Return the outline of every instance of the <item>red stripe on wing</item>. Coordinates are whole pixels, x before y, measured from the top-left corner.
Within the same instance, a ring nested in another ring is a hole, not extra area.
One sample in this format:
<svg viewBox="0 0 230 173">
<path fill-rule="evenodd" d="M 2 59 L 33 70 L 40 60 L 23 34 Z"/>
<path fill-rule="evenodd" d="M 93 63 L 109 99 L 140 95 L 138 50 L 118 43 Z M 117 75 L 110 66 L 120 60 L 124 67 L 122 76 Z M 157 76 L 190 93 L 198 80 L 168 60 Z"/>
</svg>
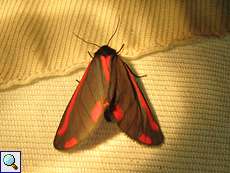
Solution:
<svg viewBox="0 0 230 173">
<path fill-rule="evenodd" d="M 140 102 L 142 107 L 145 111 L 147 115 L 150 125 L 150 127 L 151 127 L 153 131 L 159 131 L 159 128 L 156 122 L 154 121 L 153 116 L 149 107 L 142 93 L 139 88 L 138 84 L 137 84 L 134 76 L 131 72 L 129 68 L 126 65 L 126 68 L 130 77 L 132 83 L 138 96 L 138 98 Z"/>
<path fill-rule="evenodd" d="M 101 56 L 100 58 L 102 65 L 102 66 L 104 73 L 106 81 L 109 81 L 110 79 L 110 63 L 111 57 L 109 56 Z"/>
<path fill-rule="evenodd" d="M 57 133 L 59 136 L 63 136 L 67 129 L 70 119 L 70 114 L 72 111 L 77 98 L 77 96 L 83 84 L 83 82 L 84 82 L 88 72 L 89 67 L 91 63 L 90 63 L 87 68 L 80 82 L 75 91 L 67 108 L 65 118 L 63 123 L 58 130 Z"/>
<path fill-rule="evenodd" d="M 102 105 L 101 101 L 97 101 L 95 105 L 94 105 L 92 110 L 90 114 L 91 118 L 94 123 L 96 123 L 100 116 L 101 115 L 102 115 L 106 107 L 110 106 L 109 105 L 108 101 L 105 100 L 103 104 Z"/>
<path fill-rule="evenodd" d="M 100 101 L 97 101 L 92 110 L 90 116 L 91 114 L 91 119 L 94 120 L 92 121 L 96 123 L 101 114 L 103 113 L 104 109 L 104 108 Z"/>
</svg>

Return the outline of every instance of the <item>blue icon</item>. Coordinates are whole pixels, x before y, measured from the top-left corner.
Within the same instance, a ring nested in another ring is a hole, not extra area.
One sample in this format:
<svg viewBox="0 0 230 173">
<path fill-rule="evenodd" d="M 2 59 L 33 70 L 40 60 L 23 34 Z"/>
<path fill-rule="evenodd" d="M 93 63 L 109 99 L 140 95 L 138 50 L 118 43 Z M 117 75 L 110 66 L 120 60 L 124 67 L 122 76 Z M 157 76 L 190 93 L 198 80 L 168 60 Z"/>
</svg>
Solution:
<svg viewBox="0 0 230 173">
<path fill-rule="evenodd" d="M 21 173 L 21 152 L 19 151 L 0 151 L 0 173 Z"/>
<path fill-rule="evenodd" d="M 16 171 L 18 168 L 18 167 L 15 163 L 15 159 L 13 155 L 11 154 L 6 154 L 3 159 L 4 164 L 8 166 L 12 166 Z"/>
</svg>

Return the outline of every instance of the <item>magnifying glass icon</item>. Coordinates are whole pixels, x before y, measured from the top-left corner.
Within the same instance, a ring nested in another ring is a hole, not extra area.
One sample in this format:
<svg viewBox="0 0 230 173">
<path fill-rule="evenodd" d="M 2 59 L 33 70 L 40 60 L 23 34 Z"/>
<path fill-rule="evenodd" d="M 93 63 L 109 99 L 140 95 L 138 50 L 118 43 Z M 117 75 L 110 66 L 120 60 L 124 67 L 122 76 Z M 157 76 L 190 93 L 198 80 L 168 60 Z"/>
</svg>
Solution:
<svg viewBox="0 0 230 173">
<path fill-rule="evenodd" d="M 7 154 L 3 157 L 3 161 L 6 166 L 10 166 L 14 168 L 16 171 L 18 168 L 18 167 L 15 163 L 15 159 L 13 155 L 11 154 Z"/>
</svg>

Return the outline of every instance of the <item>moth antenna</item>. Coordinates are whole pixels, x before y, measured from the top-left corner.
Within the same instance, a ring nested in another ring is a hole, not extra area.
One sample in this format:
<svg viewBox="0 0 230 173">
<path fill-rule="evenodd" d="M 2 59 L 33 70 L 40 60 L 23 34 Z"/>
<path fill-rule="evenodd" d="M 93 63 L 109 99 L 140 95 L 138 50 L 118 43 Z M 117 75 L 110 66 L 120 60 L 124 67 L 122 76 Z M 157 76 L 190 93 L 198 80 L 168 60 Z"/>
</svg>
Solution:
<svg viewBox="0 0 230 173">
<path fill-rule="evenodd" d="M 120 17 L 119 15 L 118 22 L 118 23 L 114 32 L 110 38 L 107 44 L 108 46 L 110 42 L 116 33 L 117 32 L 120 21 Z"/>
<path fill-rule="evenodd" d="M 95 46 L 100 47 L 98 44 L 90 42 L 84 39 L 78 35 L 74 33 L 73 33 L 77 38 L 88 44 L 94 45 Z"/>
</svg>

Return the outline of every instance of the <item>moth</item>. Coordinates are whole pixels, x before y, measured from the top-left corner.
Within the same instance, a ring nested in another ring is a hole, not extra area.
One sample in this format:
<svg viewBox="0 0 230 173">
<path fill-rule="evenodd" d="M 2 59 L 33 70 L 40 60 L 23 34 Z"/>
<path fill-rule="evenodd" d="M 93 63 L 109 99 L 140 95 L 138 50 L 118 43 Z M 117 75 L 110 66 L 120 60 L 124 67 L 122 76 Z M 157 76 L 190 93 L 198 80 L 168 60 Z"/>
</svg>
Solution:
<svg viewBox="0 0 230 173">
<path fill-rule="evenodd" d="M 70 149 L 76 146 L 86 139 L 93 130 L 99 125 L 104 117 L 109 122 L 116 122 L 120 129 L 133 139 L 140 143 L 148 145 L 158 145 L 162 143 L 164 139 L 164 137 L 157 119 L 152 112 L 149 105 L 144 96 L 136 80 L 137 75 L 135 75 L 127 64 L 122 59 L 119 55 L 119 50 L 118 52 L 110 47 L 107 44 L 99 48 L 94 55 L 76 89 L 65 111 L 60 123 L 53 143 L 55 148 L 61 150 Z"/>
</svg>

